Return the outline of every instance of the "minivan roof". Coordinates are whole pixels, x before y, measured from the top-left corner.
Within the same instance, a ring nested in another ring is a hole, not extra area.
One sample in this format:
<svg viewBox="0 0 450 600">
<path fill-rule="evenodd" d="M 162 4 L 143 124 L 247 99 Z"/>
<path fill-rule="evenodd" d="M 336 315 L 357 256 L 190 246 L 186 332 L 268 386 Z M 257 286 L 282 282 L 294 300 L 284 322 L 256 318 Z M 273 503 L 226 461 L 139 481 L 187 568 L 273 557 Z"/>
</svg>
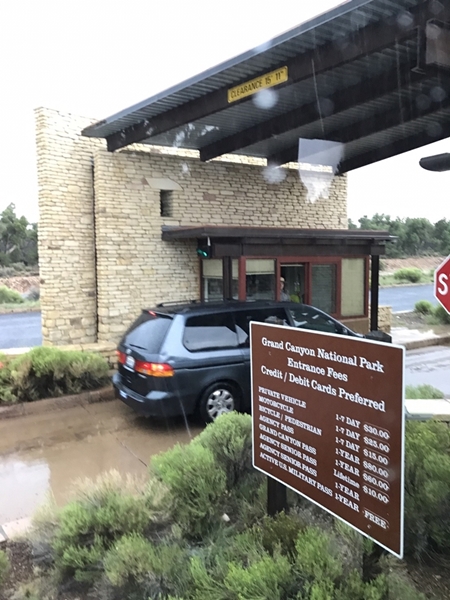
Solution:
<svg viewBox="0 0 450 600">
<path fill-rule="evenodd" d="M 298 308 L 305 305 L 288 301 L 286 302 L 279 302 L 268 300 L 242 301 L 233 300 L 228 301 L 210 302 L 193 301 L 189 303 L 185 302 L 176 302 L 162 303 L 153 308 L 143 309 L 144 312 L 154 312 L 157 314 L 165 314 L 170 315 L 190 313 L 200 313 L 215 312 L 218 310 L 233 310 L 251 307 L 258 308 L 293 305 Z"/>
</svg>

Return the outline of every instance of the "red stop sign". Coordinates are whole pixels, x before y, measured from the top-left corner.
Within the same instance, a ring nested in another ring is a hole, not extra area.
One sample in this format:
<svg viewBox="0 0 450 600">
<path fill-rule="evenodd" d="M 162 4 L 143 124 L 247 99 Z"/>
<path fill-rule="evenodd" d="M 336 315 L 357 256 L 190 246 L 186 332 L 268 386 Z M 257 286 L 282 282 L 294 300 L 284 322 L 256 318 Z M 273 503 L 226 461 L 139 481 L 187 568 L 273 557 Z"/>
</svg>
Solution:
<svg viewBox="0 0 450 600">
<path fill-rule="evenodd" d="M 448 256 L 443 262 L 436 270 L 435 272 L 434 293 L 436 298 L 446 310 L 450 314 L 450 256 Z"/>
</svg>

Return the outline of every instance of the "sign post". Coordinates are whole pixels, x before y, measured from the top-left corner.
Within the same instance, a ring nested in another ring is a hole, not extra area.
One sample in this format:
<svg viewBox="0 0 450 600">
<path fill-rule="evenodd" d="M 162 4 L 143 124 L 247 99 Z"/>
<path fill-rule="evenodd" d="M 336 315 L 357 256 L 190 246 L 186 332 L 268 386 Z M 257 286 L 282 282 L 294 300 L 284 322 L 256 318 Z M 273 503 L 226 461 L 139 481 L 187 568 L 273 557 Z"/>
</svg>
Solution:
<svg viewBox="0 0 450 600">
<path fill-rule="evenodd" d="M 435 271 L 434 284 L 434 294 L 436 298 L 449 314 L 450 312 L 450 292 L 449 294 L 450 286 L 450 256 L 448 256 Z"/>
<path fill-rule="evenodd" d="M 252 322 L 251 328 L 253 450 L 253 465 L 268 476 L 298 492 L 399 557 L 403 556 L 403 476 L 404 444 L 403 347 L 356 338 Z"/>
</svg>

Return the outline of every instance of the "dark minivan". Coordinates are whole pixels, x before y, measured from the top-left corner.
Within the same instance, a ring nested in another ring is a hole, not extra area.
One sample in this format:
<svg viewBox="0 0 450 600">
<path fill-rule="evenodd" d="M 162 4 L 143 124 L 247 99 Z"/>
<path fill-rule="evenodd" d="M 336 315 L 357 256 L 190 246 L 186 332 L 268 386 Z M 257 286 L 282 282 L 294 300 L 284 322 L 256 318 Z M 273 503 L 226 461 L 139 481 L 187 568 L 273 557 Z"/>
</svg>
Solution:
<svg viewBox="0 0 450 600">
<path fill-rule="evenodd" d="M 144 416 L 169 417 L 198 412 L 204 421 L 211 422 L 221 414 L 234 410 L 248 410 L 250 406 L 250 359 L 249 326 L 251 321 L 279 324 L 337 334 L 362 337 L 325 313 L 311 306 L 290 302 L 230 302 L 215 303 L 163 304 L 153 309 L 143 310 L 140 316 L 126 332 L 118 347 L 118 372 L 113 375 L 113 383 L 117 397 Z"/>
</svg>

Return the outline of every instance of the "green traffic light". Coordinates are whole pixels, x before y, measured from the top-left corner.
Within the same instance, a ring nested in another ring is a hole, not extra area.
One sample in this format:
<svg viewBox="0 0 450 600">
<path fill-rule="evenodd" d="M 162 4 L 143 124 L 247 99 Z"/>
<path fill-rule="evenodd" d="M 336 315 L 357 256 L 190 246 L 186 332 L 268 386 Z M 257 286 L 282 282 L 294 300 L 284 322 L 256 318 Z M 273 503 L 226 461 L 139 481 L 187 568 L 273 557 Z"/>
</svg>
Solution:
<svg viewBox="0 0 450 600">
<path fill-rule="evenodd" d="M 202 257 L 204 258 L 208 258 L 208 252 L 200 248 L 197 249 L 197 254 Z"/>
</svg>

